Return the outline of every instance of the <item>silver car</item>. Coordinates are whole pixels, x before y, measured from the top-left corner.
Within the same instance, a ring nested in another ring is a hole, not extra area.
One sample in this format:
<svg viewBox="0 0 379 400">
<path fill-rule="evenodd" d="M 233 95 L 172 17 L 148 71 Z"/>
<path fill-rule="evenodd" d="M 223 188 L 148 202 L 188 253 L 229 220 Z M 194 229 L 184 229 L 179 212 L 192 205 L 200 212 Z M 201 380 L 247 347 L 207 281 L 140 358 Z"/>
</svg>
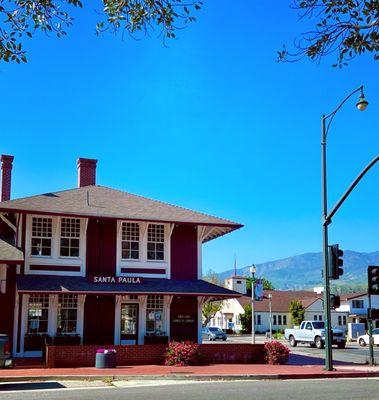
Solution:
<svg viewBox="0 0 379 400">
<path fill-rule="evenodd" d="M 219 339 L 224 341 L 228 338 L 227 337 L 226 333 L 222 331 L 219 327 L 205 327 L 202 332 L 204 340 L 205 339 L 207 339 L 211 341 Z"/>
</svg>

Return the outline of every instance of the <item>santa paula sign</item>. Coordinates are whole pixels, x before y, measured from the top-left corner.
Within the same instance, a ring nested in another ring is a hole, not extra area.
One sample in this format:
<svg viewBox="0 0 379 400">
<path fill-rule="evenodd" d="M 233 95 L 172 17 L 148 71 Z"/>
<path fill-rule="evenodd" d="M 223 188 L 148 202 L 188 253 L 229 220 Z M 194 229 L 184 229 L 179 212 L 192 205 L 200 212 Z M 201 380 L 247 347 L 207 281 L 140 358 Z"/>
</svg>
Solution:
<svg viewBox="0 0 379 400">
<path fill-rule="evenodd" d="M 93 276 L 89 279 L 94 283 L 102 284 L 100 283 L 109 284 L 139 284 L 142 282 L 142 278 L 138 277 L 134 277 L 114 276 Z"/>
</svg>

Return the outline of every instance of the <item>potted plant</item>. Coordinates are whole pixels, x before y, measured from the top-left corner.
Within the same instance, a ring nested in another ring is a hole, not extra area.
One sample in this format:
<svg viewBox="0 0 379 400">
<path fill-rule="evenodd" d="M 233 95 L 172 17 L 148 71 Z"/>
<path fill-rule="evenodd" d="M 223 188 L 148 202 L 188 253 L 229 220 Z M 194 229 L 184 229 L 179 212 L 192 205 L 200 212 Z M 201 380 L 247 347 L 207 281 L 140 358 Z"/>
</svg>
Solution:
<svg viewBox="0 0 379 400">
<path fill-rule="evenodd" d="M 98 368 L 116 368 L 116 350 L 112 348 L 113 349 L 103 349 L 101 348 L 97 350 L 96 355 L 95 367 Z"/>
</svg>

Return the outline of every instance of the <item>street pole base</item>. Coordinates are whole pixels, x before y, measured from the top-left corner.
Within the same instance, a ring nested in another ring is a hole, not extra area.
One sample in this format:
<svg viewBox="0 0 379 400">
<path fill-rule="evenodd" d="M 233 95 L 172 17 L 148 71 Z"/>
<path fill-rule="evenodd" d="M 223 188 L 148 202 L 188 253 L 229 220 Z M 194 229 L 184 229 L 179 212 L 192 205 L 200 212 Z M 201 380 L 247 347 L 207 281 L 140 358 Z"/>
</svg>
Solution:
<svg viewBox="0 0 379 400">
<path fill-rule="evenodd" d="M 336 371 L 336 369 L 332 367 L 331 368 L 327 367 L 324 367 L 323 370 L 331 372 L 334 371 Z"/>
</svg>

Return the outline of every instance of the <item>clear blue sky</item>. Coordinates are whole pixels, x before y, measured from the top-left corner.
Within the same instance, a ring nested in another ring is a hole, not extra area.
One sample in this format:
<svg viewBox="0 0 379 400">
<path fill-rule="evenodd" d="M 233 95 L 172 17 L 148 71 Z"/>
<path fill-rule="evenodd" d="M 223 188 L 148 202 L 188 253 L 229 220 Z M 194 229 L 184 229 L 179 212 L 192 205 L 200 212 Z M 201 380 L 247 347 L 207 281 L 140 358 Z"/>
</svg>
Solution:
<svg viewBox="0 0 379 400">
<path fill-rule="evenodd" d="M 179 39 L 166 48 L 155 38 L 138 41 L 107 35 L 98 39 L 94 34 L 96 16 L 91 6 L 75 13 L 76 20 L 66 39 L 49 38 L 41 34 L 26 44 L 29 54 L 28 65 L 2 65 L 0 76 L 1 92 L 1 153 L 15 154 L 13 197 L 19 197 L 76 186 L 76 157 L 98 158 L 98 183 L 169 202 L 234 220 L 246 226 L 241 230 L 204 245 L 204 270 L 210 268 L 219 271 L 232 267 L 235 252 L 239 267 L 320 249 L 320 115 L 332 110 L 345 95 L 360 84 L 364 84 L 370 105 L 364 114 L 355 110 L 353 98 L 340 112 L 329 135 L 330 197 L 333 203 L 364 165 L 378 153 L 379 81 L 378 64 L 368 56 L 357 59 L 347 68 L 341 70 L 330 67 L 334 59 L 325 60 L 320 66 L 307 60 L 292 64 L 276 64 L 276 51 L 305 29 L 289 6 L 290 0 L 278 2 L 208 1 L 198 16 L 198 22 L 179 33 Z M 331 229 L 331 241 L 339 242 L 343 248 L 364 251 L 379 250 L 379 168 L 371 172 L 334 220 Z"/>
</svg>

